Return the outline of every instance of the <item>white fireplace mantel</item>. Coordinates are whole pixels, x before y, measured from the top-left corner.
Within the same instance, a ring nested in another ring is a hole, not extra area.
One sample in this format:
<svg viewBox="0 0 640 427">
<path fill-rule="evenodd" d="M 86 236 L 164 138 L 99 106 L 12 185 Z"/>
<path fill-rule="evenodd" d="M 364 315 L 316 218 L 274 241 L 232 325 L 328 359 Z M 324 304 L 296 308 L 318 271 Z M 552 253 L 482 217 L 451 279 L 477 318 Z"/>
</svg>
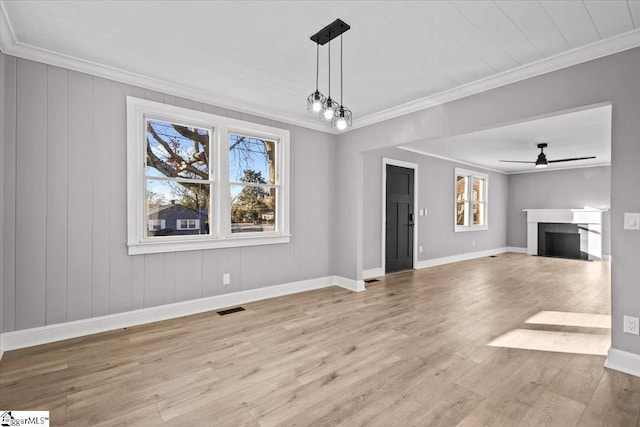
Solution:
<svg viewBox="0 0 640 427">
<path fill-rule="evenodd" d="M 588 208 L 582 209 L 523 209 L 527 214 L 527 254 L 532 255 L 538 255 L 538 223 L 561 223 L 582 224 L 587 225 L 589 231 L 588 236 L 588 247 L 589 259 L 602 259 L 602 242 L 601 238 L 602 228 L 602 213 L 606 211 L 602 209 Z"/>
</svg>

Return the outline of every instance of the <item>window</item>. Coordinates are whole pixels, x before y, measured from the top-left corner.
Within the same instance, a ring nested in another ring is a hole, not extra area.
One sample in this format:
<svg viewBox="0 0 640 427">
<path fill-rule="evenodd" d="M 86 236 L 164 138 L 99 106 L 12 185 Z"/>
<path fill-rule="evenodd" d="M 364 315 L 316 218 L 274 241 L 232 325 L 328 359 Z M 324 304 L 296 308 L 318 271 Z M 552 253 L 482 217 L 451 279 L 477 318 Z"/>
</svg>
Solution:
<svg viewBox="0 0 640 427">
<path fill-rule="evenodd" d="M 461 231 L 484 230 L 488 229 L 487 220 L 487 199 L 488 175 L 455 167 L 455 180 L 454 184 L 455 194 L 455 212 L 454 217 L 455 231 Z"/>
<path fill-rule="evenodd" d="M 176 222 L 176 229 L 179 230 L 198 230 L 200 227 L 200 223 L 199 219 L 178 219 Z"/>
<path fill-rule="evenodd" d="M 128 131 L 128 242 L 129 254 L 148 253 L 281 243 L 289 242 L 289 131 L 135 98 L 127 97 Z"/>
<path fill-rule="evenodd" d="M 148 230 L 151 231 L 156 231 L 161 230 L 165 228 L 165 220 L 149 220 L 148 223 Z"/>
</svg>

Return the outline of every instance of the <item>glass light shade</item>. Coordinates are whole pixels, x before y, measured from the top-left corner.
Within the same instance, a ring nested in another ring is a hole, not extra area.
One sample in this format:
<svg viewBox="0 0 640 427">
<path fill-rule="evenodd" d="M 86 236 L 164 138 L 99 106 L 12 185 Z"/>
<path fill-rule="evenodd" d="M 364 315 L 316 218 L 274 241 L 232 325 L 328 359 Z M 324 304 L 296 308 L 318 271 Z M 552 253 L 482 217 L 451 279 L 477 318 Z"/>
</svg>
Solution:
<svg viewBox="0 0 640 427">
<path fill-rule="evenodd" d="M 307 99 L 307 105 L 308 111 L 317 114 L 322 114 L 323 106 L 326 100 L 325 96 L 317 90 L 309 95 Z"/>
<path fill-rule="evenodd" d="M 323 106 L 323 110 L 322 115 L 326 121 L 331 121 L 333 120 L 337 110 L 339 106 L 339 104 L 329 97 L 330 98 L 327 98 Z"/>
<path fill-rule="evenodd" d="M 548 164 L 544 163 L 536 163 L 535 168 L 547 168 L 548 166 Z"/>
<path fill-rule="evenodd" d="M 352 123 L 352 112 L 344 106 L 340 106 L 335 115 L 332 121 L 332 125 L 334 126 L 339 130 L 343 130 L 349 127 L 351 127 Z"/>
</svg>

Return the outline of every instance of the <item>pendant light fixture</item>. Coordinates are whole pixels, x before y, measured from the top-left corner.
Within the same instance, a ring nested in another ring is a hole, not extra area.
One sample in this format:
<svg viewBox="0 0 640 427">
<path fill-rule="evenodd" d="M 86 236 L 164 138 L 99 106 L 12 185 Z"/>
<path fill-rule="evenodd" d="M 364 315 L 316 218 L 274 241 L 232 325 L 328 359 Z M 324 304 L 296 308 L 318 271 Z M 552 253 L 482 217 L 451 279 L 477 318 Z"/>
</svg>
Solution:
<svg viewBox="0 0 640 427">
<path fill-rule="evenodd" d="M 317 44 L 316 61 L 316 89 L 307 99 L 307 107 L 309 111 L 315 114 L 321 114 L 322 112 L 324 103 L 326 98 L 323 94 L 319 92 L 318 88 L 319 68 L 319 44 Z"/>
<path fill-rule="evenodd" d="M 352 112 L 343 105 L 343 49 L 342 34 L 340 37 L 340 105 L 333 118 L 332 124 L 339 130 L 344 130 L 352 125 Z"/>
<path fill-rule="evenodd" d="M 311 40 L 315 42 L 317 46 L 316 65 L 316 90 L 307 99 L 307 107 L 310 112 L 317 114 L 319 113 L 321 118 L 330 122 L 332 126 L 340 130 L 343 130 L 351 126 L 352 120 L 352 112 L 342 104 L 343 100 L 343 88 L 342 51 L 343 47 L 342 40 L 342 34 L 351 28 L 339 18 L 312 36 Z M 331 40 L 341 35 L 340 46 L 340 104 L 331 98 Z M 329 43 L 328 50 L 328 95 L 326 98 L 320 92 L 318 88 L 319 56 L 319 47 Z"/>
</svg>

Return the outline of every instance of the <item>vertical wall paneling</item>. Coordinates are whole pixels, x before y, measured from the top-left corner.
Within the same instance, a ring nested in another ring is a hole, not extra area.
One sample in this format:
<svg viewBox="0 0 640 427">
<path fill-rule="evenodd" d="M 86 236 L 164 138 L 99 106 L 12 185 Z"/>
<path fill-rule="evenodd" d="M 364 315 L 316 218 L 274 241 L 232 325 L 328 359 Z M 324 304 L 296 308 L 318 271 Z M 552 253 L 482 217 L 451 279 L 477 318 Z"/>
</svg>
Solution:
<svg viewBox="0 0 640 427">
<path fill-rule="evenodd" d="M 217 251 L 219 256 L 218 261 L 218 271 L 220 283 L 220 293 L 222 294 L 226 293 L 237 292 L 241 290 L 241 265 L 240 261 L 241 253 L 241 248 L 228 248 L 228 249 Z M 231 280 L 229 285 L 222 284 L 222 275 L 229 272 Z"/>
<path fill-rule="evenodd" d="M 123 84 L 112 82 L 110 103 L 111 113 L 111 139 L 109 143 L 110 151 L 110 182 L 109 205 L 110 238 L 109 247 L 109 299 L 110 313 L 116 313 L 131 310 L 131 257 L 127 253 L 126 240 L 127 236 L 126 185 L 126 96 L 133 93 L 132 87 Z"/>
<path fill-rule="evenodd" d="M 17 329 L 35 327 L 44 324 L 45 318 L 46 222 L 46 151 L 47 127 L 47 65 L 18 59 L 17 70 L 17 119 L 16 196 L 16 264 L 15 325 Z"/>
<path fill-rule="evenodd" d="M 148 254 L 144 256 L 144 271 L 145 269 L 144 282 L 143 303 L 144 307 L 151 307 L 163 304 L 164 297 L 163 292 L 165 288 L 165 275 L 164 268 L 165 258 L 164 254 Z"/>
<path fill-rule="evenodd" d="M 109 314 L 109 270 L 110 212 L 109 208 L 111 175 L 110 168 L 111 117 L 112 113 L 110 101 L 111 93 L 111 81 L 100 78 L 94 77 L 93 81 L 92 132 L 92 164 L 93 184 L 92 192 L 93 196 L 92 261 L 92 316 L 99 316 Z"/>
<path fill-rule="evenodd" d="M 313 131 L 299 132 L 305 143 L 296 146 L 296 128 L 225 109 L 27 60 L 3 55 L 4 67 L 3 181 L 2 240 L 2 327 L 5 332 L 110 314 L 317 277 L 330 275 L 330 252 L 317 237 L 330 235 L 324 212 L 332 212 L 333 191 L 323 178 L 335 152 L 334 136 Z M 289 244 L 131 256 L 127 252 L 126 99 L 128 95 L 249 121 L 287 127 L 291 132 L 291 161 L 292 238 Z M 313 225 L 313 231 L 297 234 L 295 214 L 303 216 L 302 226 Z M 231 285 L 222 285 L 222 273 L 231 273 Z M 294 163 L 306 159 L 298 170 L 304 175 L 297 177 Z M 296 196 L 297 189 L 310 194 Z"/>
<path fill-rule="evenodd" d="M 17 90 L 16 86 L 17 78 L 17 61 L 15 57 L 5 55 L 5 116 L 3 133 L 4 139 L 4 156 L 2 160 L 4 164 L 3 219 L 3 273 L 2 281 L 3 283 L 2 332 L 14 331 L 15 326 L 15 238 L 16 234 L 15 225 L 16 167 L 16 108 Z"/>
<path fill-rule="evenodd" d="M 175 294 L 176 302 L 200 298 L 202 290 L 202 251 L 187 251 L 183 252 L 179 252 L 175 254 Z"/>
<path fill-rule="evenodd" d="M 131 303 L 132 309 L 138 309 L 143 308 L 144 302 L 145 255 L 132 256 L 131 269 Z"/>
<path fill-rule="evenodd" d="M 253 289 L 265 286 L 272 282 L 271 279 L 271 274 L 272 266 L 269 257 L 264 252 L 263 248 L 256 246 L 252 246 L 242 248 L 241 257 L 243 261 L 242 268 L 242 290 L 246 290 Z"/>
<path fill-rule="evenodd" d="M 164 284 L 162 293 L 163 299 L 163 304 L 167 304 L 172 303 L 176 301 L 175 296 L 175 279 L 174 275 L 175 253 L 164 253 L 164 264 L 163 268 L 164 272 Z"/>
<path fill-rule="evenodd" d="M 47 143 L 46 158 L 47 162 L 46 225 L 46 246 L 47 250 L 46 265 L 46 324 L 54 324 L 66 321 L 67 266 L 67 235 L 68 231 L 67 216 L 67 158 L 68 154 L 67 145 L 67 72 L 63 69 L 55 67 L 48 67 L 47 74 L 48 81 L 47 88 Z"/>
<path fill-rule="evenodd" d="M 219 280 L 217 251 L 211 250 L 204 250 L 202 258 L 202 296 L 207 297 L 217 295 L 222 292 L 218 292 L 218 286 L 221 281 Z"/>
<path fill-rule="evenodd" d="M 67 296 L 67 320 L 71 321 L 91 317 L 92 290 L 93 214 L 93 145 L 92 141 L 93 133 L 93 78 L 85 74 L 69 71 L 68 76 L 68 183 L 68 273 Z"/>
</svg>

